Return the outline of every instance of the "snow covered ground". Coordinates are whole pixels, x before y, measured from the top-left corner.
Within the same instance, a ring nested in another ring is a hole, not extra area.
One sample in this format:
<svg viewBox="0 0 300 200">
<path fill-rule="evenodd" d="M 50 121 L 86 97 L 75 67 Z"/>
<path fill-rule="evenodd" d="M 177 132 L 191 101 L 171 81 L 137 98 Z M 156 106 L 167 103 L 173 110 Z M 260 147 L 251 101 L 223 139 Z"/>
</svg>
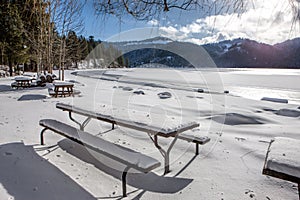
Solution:
<svg viewBox="0 0 300 200">
<path fill-rule="evenodd" d="M 188 69 L 117 69 L 119 70 L 78 71 L 74 73 L 67 71 L 66 80 L 75 83 L 75 89 L 82 91 L 79 96 L 63 98 L 51 98 L 48 94 L 47 88 L 11 89 L 10 85 L 13 81 L 9 78 L 0 78 L 0 199 L 30 200 L 35 199 L 121 199 L 121 172 L 117 170 L 116 163 L 102 162 L 84 148 L 68 140 L 50 132 L 45 133 L 45 146 L 39 145 L 39 135 L 41 128 L 38 123 L 42 118 L 53 118 L 74 125 L 69 119 L 67 113 L 55 108 L 57 102 L 68 103 L 94 111 L 165 128 L 191 121 L 200 122 L 200 127 L 187 132 L 187 134 L 210 137 L 212 141 L 202 147 L 199 156 L 194 157 L 194 145 L 183 141 L 178 141 L 171 153 L 171 172 L 163 177 L 163 166 L 148 174 L 130 173 L 128 177 L 128 199 L 228 199 L 232 200 L 249 199 L 294 200 L 298 199 L 297 185 L 291 183 L 262 175 L 263 164 L 269 142 L 274 137 L 288 137 L 300 140 L 300 124 L 299 71 L 286 71 L 282 73 L 263 73 L 253 70 L 208 70 L 200 71 Z M 120 127 L 110 132 L 110 124 L 93 120 L 85 129 L 110 141 L 149 155 L 163 162 L 162 158 L 146 134 Z M 281 98 L 289 100 L 288 104 L 265 101 L 260 101 L 261 97 Z M 171 98 L 160 98 L 158 93 L 170 92 Z M 161 145 L 167 145 L 171 140 L 162 138 Z"/>
</svg>

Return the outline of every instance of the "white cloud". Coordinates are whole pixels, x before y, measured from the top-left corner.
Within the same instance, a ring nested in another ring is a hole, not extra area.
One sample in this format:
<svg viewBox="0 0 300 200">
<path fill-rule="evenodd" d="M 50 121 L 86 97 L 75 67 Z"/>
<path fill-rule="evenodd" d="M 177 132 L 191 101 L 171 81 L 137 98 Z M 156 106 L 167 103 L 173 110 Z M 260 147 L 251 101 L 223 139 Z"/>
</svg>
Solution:
<svg viewBox="0 0 300 200">
<path fill-rule="evenodd" d="M 162 34 L 162 36 L 164 36 L 168 37 L 172 39 L 179 40 L 184 40 L 189 37 L 186 35 L 188 34 L 184 34 L 186 33 L 180 31 L 176 28 L 172 26 L 167 26 L 169 27 L 160 27 L 159 30 Z"/>
<path fill-rule="evenodd" d="M 231 14 L 210 16 L 194 20 L 194 22 L 185 25 L 177 26 L 160 27 L 163 36 L 166 36 L 176 40 L 188 41 L 200 44 L 220 41 L 223 40 L 237 38 L 239 37 L 253 39 L 262 42 L 270 44 L 278 43 L 291 38 L 300 37 L 299 27 L 292 28 L 293 12 L 287 0 L 270 0 L 266 1 L 258 0 L 250 0 L 254 3 L 241 15 L 235 13 Z"/>
<path fill-rule="evenodd" d="M 155 19 L 153 19 L 147 22 L 147 24 L 151 26 L 158 26 L 159 25 L 159 21 Z"/>
</svg>

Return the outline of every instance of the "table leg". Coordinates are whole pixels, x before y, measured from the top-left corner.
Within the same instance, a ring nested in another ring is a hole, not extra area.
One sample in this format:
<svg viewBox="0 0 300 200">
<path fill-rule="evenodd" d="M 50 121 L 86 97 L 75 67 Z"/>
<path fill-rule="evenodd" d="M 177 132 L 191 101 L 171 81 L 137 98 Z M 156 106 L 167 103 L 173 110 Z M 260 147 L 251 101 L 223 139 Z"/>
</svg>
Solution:
<svg viewBox="0 0 300 200">
<path fill-rule="evenodd" d="M 67 87 L 67 91 L 69 96 L 71 96 L 70 87 Z"/>
<path fill-rule="evenodd" d="M 76 120 L 72 117 L 72 112 L 69 112 L 69 117 L 71 120 L 72 121 L 79 125 L 81 131 L 84 131 L 84 129 L 91 120 L 91 117 L 87 117 L 87 119 L 86 119 L 81 123 Z"/>
<path fill-rule="evenodd" d="M 57 98 L 58 94 L 58 87 L 55 86 L 54 90 L 55 94 L 54 97 Z"/>
<path fill-rule="evenodd" d="M 62 90 L 63 97 L 65 97 L 65 93 L 66 95 L 65 90 L 65 85 L 64 87 L 63 85 Z"/>
<path fill-rule="evenodd" d="M 150 137 L 164 158 L 165 161 L 164 166 L 165 168 L 164 175 L 170 172 L 170 153 L 172 149 L 178 138 L 178 134 L 177 134 L 172 141 L 167 150 L 167 151 L 162 148 L 158 143 L 158 136 L 156 135 L 154 136 L 154 140 Z"/>
<path fill-rule="evenodd" d="M 22 87 L 22 85 L 20 81 L 17 81 L 17 89 L 20 89 L 18 88 Z"/>
</svg>

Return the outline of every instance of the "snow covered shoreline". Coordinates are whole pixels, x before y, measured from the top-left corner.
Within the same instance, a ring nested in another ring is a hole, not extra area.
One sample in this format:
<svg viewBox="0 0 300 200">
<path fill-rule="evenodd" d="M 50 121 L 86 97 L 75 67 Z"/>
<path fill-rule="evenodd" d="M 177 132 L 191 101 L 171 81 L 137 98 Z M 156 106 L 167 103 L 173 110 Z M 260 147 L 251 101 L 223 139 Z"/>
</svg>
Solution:
<svg viewBox="0 0 300 200">
<path fill-rule="evenodd" d="M 262 175 L 261 171 L 269 140 L 279 136 L 300 139 L 299 104 L 285 104 L 247 99 L 231 94 L 230 86 L 254 86 L 250 80 L 254 78 L 257 84 L 268 85 L 278 89 L 278 82 L 285 90 L 298 90 L 297 77 L 286 75 L 276 75 L 276 83 L 274 77 L 263 77 L 246 74 L 240 77 L 226 71 L 221 73 L 213 72 L 197 73 L 189 71 L 183 73 L 177 70 L 155 69 L 105 70 L 106 77 L 98 74 L 95 78 L 76 76 L 67 71 L 66 78 L 75 84 L 75 88 L 81 91 L 80 96 L 61 98 L 50 98 L 46 88 L 36 88 L 20 90 L 10 89 L 11 78 L 0 79 L 0 157 L 0 199 L 89 199 L 106 198 L 119 199 L 121 194 L 119 172 L 110 168 L 108 163 L 99 163 L 92 158 L 85 149 L 49 131 L 46 135 L 47 146 L 39 146 L 39 135 L 41 128 L 38 124 L 39 120 L 45 118 L 53 118 L 73 125 L 67 114 L 55 108 L 57 102 L 68 103 L 99 112 L 159 126 L 165 126 L 182 123 L 186 121 L 198 121 L 201 127 L 188 133 L 208 136 L 213 140 L 202 148 L 199 156 L 194 158 L 194 146 L 183 141 L 177 142 L 171 156 L 171 173 L 163 177 L 161 168 L 147 175 L 133 174 L 128 177 L 128 185 L 129 199 L 256 199 L 298 199 L 297 189 L 294 184 Z M 162 160 L 161 156 L 154 148 L 147 135 L 120 129 L 99 135 L 110 141 L 145 153 Z M 94 121 L 86 127 L 89 132 L 98 134 L 109 130 L 110 125 L 101 122 Z M 160 99 L 158 93 L 170 92 L 171 98 Z M 201 93 L 194 90 L 202 87 L 205 92 Z M 230 94 L 223 94 L 228 89 Z M 144 93 L 133 93 L 140 90 Z M 171 141 L 163 140 L 166 144 Z"/>
</svg>

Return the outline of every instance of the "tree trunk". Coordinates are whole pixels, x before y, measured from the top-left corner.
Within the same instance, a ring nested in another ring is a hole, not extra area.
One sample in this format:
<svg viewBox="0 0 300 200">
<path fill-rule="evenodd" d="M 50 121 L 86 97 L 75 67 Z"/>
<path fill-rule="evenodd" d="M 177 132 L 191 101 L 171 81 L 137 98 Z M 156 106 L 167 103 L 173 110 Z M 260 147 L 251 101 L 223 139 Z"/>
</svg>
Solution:
<svg viewBox="0 0 300 200">
<path fill-rule="evenodd" d="M 10 57 L 8 61 L 9 65 L 9 70 L 10 76 L 13 76 L 13 65 Z"/>
</svg>

